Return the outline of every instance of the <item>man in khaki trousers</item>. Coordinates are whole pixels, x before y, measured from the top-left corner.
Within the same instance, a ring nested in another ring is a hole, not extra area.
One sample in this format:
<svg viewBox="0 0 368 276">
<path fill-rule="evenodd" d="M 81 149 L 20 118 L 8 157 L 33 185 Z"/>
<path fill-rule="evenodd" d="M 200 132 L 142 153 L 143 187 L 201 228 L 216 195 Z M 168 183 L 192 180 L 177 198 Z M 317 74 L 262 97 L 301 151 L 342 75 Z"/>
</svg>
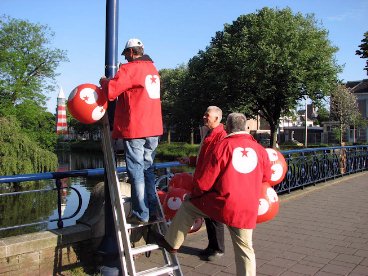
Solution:
<svg viewBox="0 0 368 276">
<path fill-rule="evenodd" d="M 246 118 L 242 113 L 231 113 L 227 119 L 226 128 L 228 135 L 220 142 L 216 146 L 202 174 L 194 177 L 194 188 L 191 198 L 184 202 L 176 214 L 165 236 L 154 233 L 157 244 L 172 253 L 176 252 L 182 244 L 196 217 L 207 217 L 226 224 L 230 232 L 234 249 L 237 275 L 256 275 L 256 265 L 252 239 L 253 230 L 256 226 L 256 221 L 258 213 L 259 200 L 262 182 L 270 181 L 271 173 L 270 162 L 266 151 L 261 145 L 257 143 L 251 135 L 245 132 Z"/>
</svg>

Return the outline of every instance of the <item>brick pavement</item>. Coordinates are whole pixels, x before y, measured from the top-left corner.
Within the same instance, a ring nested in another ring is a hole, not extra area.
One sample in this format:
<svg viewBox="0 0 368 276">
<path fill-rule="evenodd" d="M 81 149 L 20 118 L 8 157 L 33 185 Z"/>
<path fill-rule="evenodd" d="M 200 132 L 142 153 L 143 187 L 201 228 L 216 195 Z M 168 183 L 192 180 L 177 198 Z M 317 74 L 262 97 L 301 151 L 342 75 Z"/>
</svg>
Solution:
<svg viewBox="0 0 368 276">
<path fill-rule="evenodd" d="M 276 218 L 271 221 L 257 225 L 254 235 L 254 245 L 257 261 L 257 275 L 281 275 L 285 276 L 296 275 L 315 275 L 322 276 L 345 275 L 368 275 L 368 171 L 333 180 L 280 196 L 280 210 Z M 205 248 L 207 244 L 206 233 L 203 228 L 199 231 L 189 235 L 178 254 L 184 276 L 207 275 L 235 275 L 235 267 L 234 254 L 229 233 L 225 231 L 226 251 L 224 257 L 215 262 L 208 262 L 201 259 L 198 255 L 199 250 Z M 156 251 L 150 258 L 140 257 L 137 261 L 138 269 L 142 269 L 158 262 L 161 258 Z"/>
</svg>

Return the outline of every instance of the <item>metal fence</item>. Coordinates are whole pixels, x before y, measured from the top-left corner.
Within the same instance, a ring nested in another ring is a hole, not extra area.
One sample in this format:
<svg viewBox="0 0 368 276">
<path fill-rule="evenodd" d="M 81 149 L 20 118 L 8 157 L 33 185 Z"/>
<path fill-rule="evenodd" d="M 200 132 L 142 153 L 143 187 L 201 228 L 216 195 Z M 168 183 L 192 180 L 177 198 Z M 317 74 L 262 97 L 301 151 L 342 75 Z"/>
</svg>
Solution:
<svg viewBox="0 0 368 276">
<path fill-rule="evenodd" d="M 291 192 L 292 190 L 315 184 L 346 175 L 363 171 L 368 169 L 368 145 L 362 146 L 350 146 L 340 147 L 316 148 L 297 150 L 282 151 L 288 165 L 288 171 L 283 182 L 274 187 L 277 193 Z"/>
<path fill-rule="evenodd" d="M 363 146 L 356 146 L 334 147 L 281 151 L 285 158 L 288 165 L 288 171 L 284 180 L 279 184 L 274 187 L 278 194 L 289 193 L 293 190 L 303 188 L 309 185 L 314 185 L 332 179 L 346 175 L 363 171 L 368 169 L 368 145 Z M 57 193 L 58 201 L 58 218 L 54 220 L 59 228 L 63 228 L 63 221 L 69 219 L 73 218 L 80 212 L 80 208 L 82 204 L 82 198 L 78 190 L 72 187 L 66 187 L 61 184 L 61 180 L 70 177 L 85 177 L 104 176 L 104 168 L 89 169 L 61 172 L 54 172 L 8 176 L 0 176 L 0 184 L 19 183 L 30 181 L 53 179 L 56 183 L 54 188 L 15 192 L 0 193 L 0 197 L 18 195 L 24 193 L 41 193 L 47 191 L 53 190 Z M 78 206 L 73 214 L 67 217 L 62 217 L 61 206 L 61 194 L 64 189 L 71 189 L 78 195 Z M 178 162 L 155 163 L 155 171 L 159 170 L 163 171 L 158 178 L 156 184 L 161 187 L 167 185 L 167 181 L 173 176 L 169 168 L 183 166 Z M 46 221 L 39 221 L 30 223 L 4 227 L 0 228 L 0 232 L 6 230 L 44 224 Z M 118 167 L 118 174 L 126 173 L 126 167 Z"/>
</svg>

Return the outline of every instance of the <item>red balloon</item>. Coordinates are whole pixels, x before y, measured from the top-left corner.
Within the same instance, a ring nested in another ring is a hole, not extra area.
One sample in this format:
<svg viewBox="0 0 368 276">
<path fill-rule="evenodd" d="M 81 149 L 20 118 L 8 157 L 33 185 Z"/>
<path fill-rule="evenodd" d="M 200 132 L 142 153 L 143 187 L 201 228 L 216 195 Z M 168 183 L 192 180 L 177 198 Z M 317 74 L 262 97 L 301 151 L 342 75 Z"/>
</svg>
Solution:
<svg viewBox="0 0 368 276">
<path fill-rule="evenodd" d="M 169 190 L 170 188 L 171 187 L 180 188 L 184 189 L 188 191 L 192 191 L 193 187 L 193 176 L 190 174 L 185 172 L 183 173 L 178 173 L 174 175 L 171 179 L 169 183 Z"/>
<path fill-rule="evenodd" d="M 274 218 L 277 214 L 279 210 L 279 203 L 278 196 L 274 189 L 271 187 L 269 183 L 265 182 L 263 183 L 262 184 L 261 195 L 259 201 L 259 206 L 258 210 L 257 223 L 260 223 L 268 221 Z"/>
<path fill-rule="evenodd" d="M 86 83 L 88 84 L 82 84 L 78 86 L 70 93 L 67 104 L 68 109 L 72 116 L 80 122 L 86 124 L 91 124 L 96 122 L 101 119 L 104 115 L 107 109 L 108 103 L 106 95 L 103 92 L 101 88 L 93 84 Z"/>
<path fill-rule="evenodd" d="M 288 167 L 285 159 L 281 152 L 271 148 L 266 148 L 269 158 L 271 162 L 271 169 L 272 173 L 271 178 L 268 183 L 272 186 L 274 186 L 282 182 L 285 177 Z"/>
<path fill-rule="evenodd" d="M 190 192 L 184 189 L 180 188 L 171 187 L 167 193 L 163 207 L 165 218 L 168 220 L 172 219 L 181 205 L 187 195 L 190 195 Z"/>
<path fill-rule="evenodd" d="M 189 233 L 193 233 L 198 231 L 202 226 L 204 219 L 202 218 L 199 218 L 195 219 L 195 220 L 192 226 L 188 232 Z"/>
<path fill-rule="evenodd" d="M 157 194 L 159 198 L 161 205 L 164 205 L 165 200 L 167 193 L 165 191 L 161 190 L 157 190 Z"/>
</svg>

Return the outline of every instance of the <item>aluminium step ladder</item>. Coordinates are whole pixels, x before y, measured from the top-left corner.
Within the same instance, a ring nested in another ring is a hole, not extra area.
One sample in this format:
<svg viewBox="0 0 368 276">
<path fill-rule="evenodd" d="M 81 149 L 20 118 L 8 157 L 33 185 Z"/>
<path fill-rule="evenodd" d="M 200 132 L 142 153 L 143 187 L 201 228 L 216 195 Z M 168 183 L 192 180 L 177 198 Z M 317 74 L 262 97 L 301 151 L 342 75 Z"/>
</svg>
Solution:
<svg viewBox="0 0 368 276">
<path fill-rule="evenodd" d="M 105 167 L 108 183 L 112 207 L 113 217 L 115 225 L 116 236 L 118 245 L 121 268 L 124 276 L 149 275 L 161 275 L 166 274 L 178 276 L 183 276 L 176 254 L 172 254 L 161 248 L 156 244 L 147 244 L 136 248 L 132 248 L 128 230 L 151 224 L 157 225 L 157 230 L 161 233 L 165 233 L 167 229 L 167 224 L 164 218 L 164 214 L 157 193 L 156 196 L 161 216 L 163 219 L 157 222 L 137 225 L 132 225 L 127 223 L 123 204 L 130 201 L 130 197 L 121 196 L 120 190 L 120 186 L 116 169 L 115 157 L 113 151 L 110 133 L 110 129 L 107 112 L 102 119 L 102 147 L 104 158 Z M 136 269 L 134 257 L 139 254 L 151 251 L 157 249 L 161 249 L 163 252 L 164 265 L 160 267 L 154 267 L 143 271 L 137 272 Z"/>
</svg>

